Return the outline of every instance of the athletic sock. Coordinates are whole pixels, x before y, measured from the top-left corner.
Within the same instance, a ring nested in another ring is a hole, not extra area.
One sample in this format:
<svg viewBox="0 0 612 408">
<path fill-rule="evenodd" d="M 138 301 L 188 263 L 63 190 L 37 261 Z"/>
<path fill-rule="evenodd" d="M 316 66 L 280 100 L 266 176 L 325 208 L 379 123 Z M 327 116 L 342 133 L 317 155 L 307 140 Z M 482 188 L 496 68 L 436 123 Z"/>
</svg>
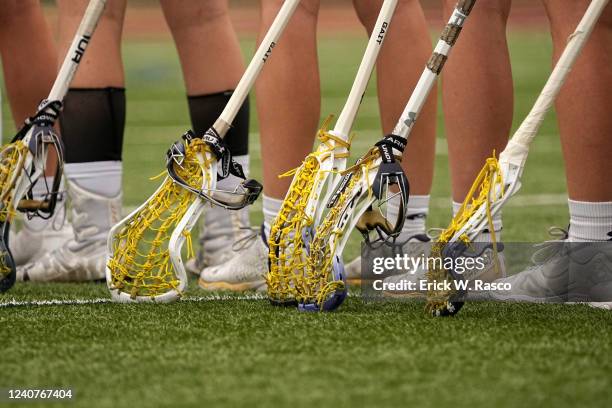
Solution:
<svg viewBox="0 0 612 408">
<path fill-rule="evenodd" d="M 204 213 L 200 238 L 205 252 L 217 251 L 219 245 L 227 240 L 218 238 L 228 237 L 235 241 L 242 236 L 240 229 L 250 227 L 248 208 L 237 211 L 232 211 L 213 206 Z M 233 94 L 233 89 L 217 93 L 198 95 L 188 95 L 188 101 L 189 111 L 193 130 L 198 135 L 203 135 L 217 120 Z M 249 137 L 249 102 L 248 97 L 238 112 L 224 140 L 235 161 L 241 165 L 247 179 L 250 170 L 248 149 Z M 234 175 L 229 175 L 228 177 L 217 182 L 217 190 L 233 191 L 243 181 Z M 200 252 L 197 256 L 204 256 Z"/>
<path fill-rule="evenodd" d="M 65 148 L 65 156 L 66 160 L 65 171 L 67 181 L 75 183 L 84 190 L 108 198 L 115 198 L 120 194 L 121 190 L 123 136 L 125 124 L 125 90 L 121 88 L 74 88 L 70 89 L 64 101 L 64 106 L 60 122 L 61 133 Z"/>
<path fill-rule="evenodd" d="M 428 214 L 430 197 L 429 195 L 411 195 L 409 198 L 406 210 L 406 219 L 404 223 L 400 237 L 400 240 L 405 240 L 415 235 L 424 234 L 426 233 L 426 219 Z M 387 217 L 392 224 L 397 218 L 399 211 L 400 199 L 395 197 L 389 201 L 387 208 Z"/>
<path fill-rule="evenodd" d="M 266 196 L 267 195 L 263 194 L 263 210 L 264 220 L 263 229 L 266 241 L 270 234 L 271 226 L 280 211 L 283 201 L 282 199 L 278 199 Z"/>
<path fill-rule="evenodd" d="M 500 211 L 493 216 L 493 224 L 496 242 L 502 242 L 502 231 L 503 227 L 502 222 L 502 211 Z M 477 237 L 475 241 L 485 243 L 492 242 L 493 238 L 488 225 Z M 452 204 L 453 213 L 453 217 L 456 215 L 463 203 L 458 203 L 453 201 Z"/>
<path fill-rule="evenodd" d="M 58 228 L 61 227 L 61 223 L 64 219 L 65 215 L 65 195 L 64 189 L 65 185 L 63 177 L 60 183 L 60 185 L 54 216 L 50 218 L 46 219 L 39 217 L 34 217 L 30 219 L 24 216 L 24 226 L 29 229 L 35 231 L 41 231 L 50 226 Z M 54 178 L 52 175 L 39 179 L 32 189 L 33 197 L 36 200 L 43 200 L 51 189 Z M 58 222 L 54 222 L 54 220 L 61 220 Z"/>
<path fill-rule="evenodd" d="M 214 123 L 219 117 L 233 94 L 233 89 L 221 92 L 201 95 L 192 95 L 188 96 L 188 103 L 190 116 L 194 132 L 198 135 L 203 135 Z M 237 157 L 241 156 L 248 155 L 249 131 L 249 124 L 250 106 L 248 97 L 243 104 L 235 117 L 231 127 L 224 139 L 232 155 Z"/>
<path fill-rule="evenodd" d="M 125 90 L 121 88 L 71 88 L 64 99 L 64 105 L 60 120 L 61 137 L 65 147 L 65 163 L 81 163 L 103 161 L 120 161 L 122 157 L 123 138 L 125 123 Z"/>
<path fill-rule="evenodd" d="M 75 183 L 84 190 L 109 198 L 113 198 L 120 194 L 121 190 L 122 176 L 122 161 L 95 161 L 97 162 L 73 163 L 66 163 L 64 169 L 67 179 L 71 182 Z"/>
<path fill-rule="evenodd" d="M 570 217 L 569 242 L 602 241 L 610 240 L 612 228 L 612 202 L 591 202 L 575 201 L 568 198 Z"/>
</svg>

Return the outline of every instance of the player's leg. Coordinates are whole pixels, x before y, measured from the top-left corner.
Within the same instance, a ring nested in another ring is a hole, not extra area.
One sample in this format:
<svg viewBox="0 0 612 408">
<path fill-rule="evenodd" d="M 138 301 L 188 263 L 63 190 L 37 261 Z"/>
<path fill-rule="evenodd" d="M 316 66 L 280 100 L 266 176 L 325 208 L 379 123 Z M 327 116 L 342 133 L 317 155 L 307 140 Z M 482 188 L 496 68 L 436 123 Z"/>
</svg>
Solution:
<svg viewBox="0 0 612 408">
<path fill-rule="evenodd" d="M 189 108 L 193 129 L 198 134 L 202 134 L 212 125 L 222 112 L 244 71 L 244 66 L 238 40 L 228 13 L 228 0 L 161 0 L 162 9 L 177 46 L 187 90 Z M 219 207 L 211 207 L 206 210 L 202 220 L 197 258 L 188 262 L 188 269 L 199 274 L 203 267 L 219 264 L 231 258 L 234 253 L 231 249 L 234 242 L 242 237 L 249 226 L 249 208 L 238 211 L 229 211 Z M 236 161 L 242 165 L 247 175 L 249 170 L 248 144 L 249 140 L 249 103 L 248 98 L 234 121 L 233 125 L 225 139 Z M 234 175 L 217 182 L 217 188 L 224 190 L 232 190 L 240 182 Z"/>
<path fill-rule="evenodd" d="M 600 241 L 612 239 L 612 185 L 609 180 L 610 160 L 612 153 L 612 116 L 609 111 L 612 104 L 612 70 L 604 67 L 612 67 L 612 6 L 608 5 L 595 28 L 559 95 L 555 104 L 566 167 L 570 214 L 571 218 L 569 236 L 571 241 Z M 555 62 L 559 57 L 569 37 L 582 17 L 590 1 L 545 0 L 544 4 L 551 23 Z"/>
<path fill-rule="evenodd" d="M 418 0 L 400 0 L 392 20 L 377 62 L 377 83 L 382 129 L 385 134 L 392 132 L 416 84 L 431 53 L 432 46 L 427 25 L 423 11 Z M 425 249 L 421 243 L 429 241 L 426 232 L 426 219 L 429 209 L 429 196 L 432 183 L 435 154 L 436 108 L 437 95 L 434 88 L 410 136 L 402 163 L 410 183 L 410 197 L 406 213 L 407 217 L 399 240 L 411 242 L 405 247 L 408 251 Z M 353 0 L 357 15 L 369 34 L 374 26 L 383 1 Z M 349 279 L 354 280 L 360 277 L 361 259 L 357 258 L 346 265 L 346 272 Z M 389 219 L 396 219 L 399 208 L 399 201 L 393 201 L 388 205 Z"/>
<path fill-rule="evenodd" d="M 511 0 L 479 0 L 470 14 L 470 21 L 466 24 L 443 73 L 443 103 L 452 187 L 453 213 L 458 210 L 486 159 L 491 156 L 494 149 L 498 154 L 506 145 L 511 127 L 513 111 L 513 88 L 511 70 L 506 34 L 506 25 L 511 5 Z M 456 0 L 444 0 L 445 15 L 449 16 L 456 4 Z M 501 228 L 501 212 L 494 220 L 495 229 L 499 235 Z M 486 233 L 478 240 L 487 240 Z"/>
<path fill-rule="evenodd" d="M 292 178 L 279 179 L 278 175 L 298 166 L 306 155 L 312 150 L 320 115 L 320 89 L 316 40 L 316 34 L 319 0 L 303 0 L 293 15 L 271 57 L 264 68 L 256 84 L 257 106 L 261 139 L 264 189 L 263 203 L 264 227 L 263 237 L 257 237 L 246 246 L 242 255 L 221 266 L 204 269 L 200 279 L 201 286 L 208 289 L 220 287 L 220 282 L 229 283 L 231 289 L 265 288 L 264 275 L 267 271 L 267 260 L 268 252 L 265 242 L 271 225 L 279 210 Z M 261 0 L 260 41 L 266 33 L 282 4 L 282 0 Z"/>
<path fill-rule="evenodd" d="M 7 95 L 16 127 L 21 126 L 25 119 L 34 113 L 39 102 L 48 94 L 55 78 L 57 64 L 55 47 L 51 31 L 44 17 L 39 0 L 4 0 L 0 9 L 0 51 Z"/>
<path fill-rule="evenodd" d="M 612 269 L 608 260 L 612 258 L 612 249 L 610 243 L 598 242 L 612 240 L 612 187 L 607 176 L 610 167 L 609 160 L 612 154 L 612 119 L 609 113 L 609 107 L 612 103 L 612 71 L 601 67 L 608 67 L 612 62 L 612 7 L 608 5 L 583 49 L 556 100 L 556 108 L 565 162 L 569 199 L 570 227 L 568 232 L 556 227 L 556 239 L 548 242 L 540 250 L 550 254 L 545 261 L 518 274 L 506 278 L 503 283 L 511 283 L 512 289 L 508 292 L 499 292 L 494 295 L 502 299 L 557 302 L 590 300 L 601 302 L 597 305 L 612 309 L 612 294 L 607 284 L 612 278 Z M 544 4 L 550 21 L 553 43 L 553 61 L 557 61 L 564 49 L 568 39 L 583 16 L 590 2 L 586 0 L 545 0 Z"/>
<path fill-rule="evenodd" d="M 51 31 L 44 17 L 39 0 L 5 0 L 0 9 L 0 51 L 2 58 L 4 78 L 15 127 L 19 128 L 27 117 L 34 113 L 38 104 L 50 91 L 57 71 L 56 52 Z M 23 227 L 10 239 L 10 246 L 16 265 L 22 265 L 61 245 L 72 236 L 70 224 L 62 222 L 65 218 L 65 201 L 62 194 L 58 201 L 54 217 L 46 220 L 37 217 L 30 219 L 23 219 Z M 47 183 L 40 181 L 34 186 L 33 194 L 41 199 L 47 192 L 46 186 L 51 185 L 55 168 L 55 152 L 51 149 L 50 154 Z"/>
<path fill-rule="evenodd" d="M 126 0 L 109 0 L 100 22 L 65 100 L 63 113 L 60 122 L 61 132 L 65 147 L 65 172 L 68 182 L 68 191 L 71 201 L 74 238 L 61 248 L 48 254 L 38 261 L 27 265 L 17 272 L 22 279 L 39 280 L 69 280 L 76 281 L 100 279 L 104 278 L 104 269 L 106 254 L 106 241 L 109 229 L 121 218 L 121 208 L 122 144 L 125 116 L 124 78 L 120 48 L 121 35 L 126 4 Z M 58 0 L 60 56 L 65 54 L 87 5 L 88 0 Z"/>
</svg>

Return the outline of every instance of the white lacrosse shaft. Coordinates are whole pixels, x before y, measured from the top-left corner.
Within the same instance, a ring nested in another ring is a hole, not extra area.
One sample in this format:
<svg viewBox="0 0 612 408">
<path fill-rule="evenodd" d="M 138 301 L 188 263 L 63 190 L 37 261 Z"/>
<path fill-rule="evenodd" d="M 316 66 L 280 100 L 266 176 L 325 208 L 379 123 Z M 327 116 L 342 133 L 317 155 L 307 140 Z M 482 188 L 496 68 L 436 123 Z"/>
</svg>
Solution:
<svg viewBox="0 0 612 408">
<path fill-rule="evenodd" d="M 281 34 L 284 30 L 290 18 L 299 4 L 300 0 L 285 0 L 272 24 L 258 48 L 222 113 L 213 126 L 219 136 L 223 138 L 229 130 L 238 112 L 243 104 L 254 84 L 260 72 L 270 56 Z"/>
<path fill-rule="evenodd" d="M 389 29 L 393 15 L 397 6 L 398 0 L 385 0 L 382 6 L 371 34 L 357 73 L 346 102 L 333 129 L 329 133 L 343 140 L 348 142 L 350 133 L 379 54 Z M 314 200 L 309 200 L 307 214 L 315 214 L 314 219 L 317 224 L 326 207 L 319 203 L 327 203 L 334 191 L 335 187 L 342 178 L 337 172 L 345 169 L 348 157 L 337 157 L 338 154 L 348 154 L 348 149 L 343 146 L 339 146 L 333 141 L 335 148 L 328 160 L 323 160 L 319 168 L 324 174 L 315 188 Z M 336 172 L 332 175 L 322 201 L 319 201 L 328 175 L 332 174 L 332 170 Z M 326 149 L 325 145 L 319 148 Z"/>
<path fill-rule="evenodd" d="M 107 0 L 90 0 L 90 1 L 65 58 L 48 97 L 50 101 L 63 99 L 68 91 L 71 82 L 83 57 L 86 48 L 104 10 Z"/>
<path fill-rule="evenodd" d="M 235 90 L 222 113 L 213 126 L 221 138 L 226 135 L 236 115 L 254 84 L 264 65 L 272 54 L 273 49 L 298 5 L 300 0 L 285 0 L 267 33 L 259 46 Z M 186 282 L 186 273 L 181 254 L 181 249 L 186 239 L 185 232 L 191 231 L 208 203 L 203 199 L 194 196 L 194 200 L 175 228 L 170 238 L 169 244 L 169 256 L 175 271 L 180 278 L 181 283 Z M 214 191 L 216 187 L 216 164 L 207 170 L 212 174 L 212 178 L 208 181 L 204 177 L 202 190 Z M 179 294 L 168 294 L 164 296 L 164 301 L 174 301 Z M 216 163 L 211 152 L 205 152 L 207 162 Z M 111 245 L 109 238 L 109 250 Z M 199 161 L 203 161 L 201 156 Z"/>
<path fill-rule="evenodd" d="M 407 139 L 417 118 L 422 110 L 433 87 L 436 83 L 439 75 L 462 28 L 465 21 L 476 1 L 477 0 L 460 0 L 456 6 L 435 48 L 432 56 L 428 62 L 410 98 L 393 131 L 393 134 Z"/>
<path fill-rule="evenodd" d="M 382 5 L 376 22 L 369 40 L 355 79 L 346 102 L 331 133 L 335 136 L 348 140 L 351 129 L 357 114 L 365 91 L 376 63 L 377 58 L 384 42 L 385 37 L 389 29 L 390 23 L 398 2 L 398 0 L 385 0 Z"/>
<path fill-rule="evenodd" d="M 574 32 L 569 38 L 566 46 L 554 69 L 531 110 L 513 136 L 500 156 L 500 163 L 506 163 L 518 167 L 521 172 L 527 158 L 529 147 L 540 128 L 545 116 L 552 106 L 566 79 L 582 50 L 592 31 L 609 0 L 592 0 L 589 6 Z M 520 173 L 516 176 L 520 177 Z"/>
</svg>

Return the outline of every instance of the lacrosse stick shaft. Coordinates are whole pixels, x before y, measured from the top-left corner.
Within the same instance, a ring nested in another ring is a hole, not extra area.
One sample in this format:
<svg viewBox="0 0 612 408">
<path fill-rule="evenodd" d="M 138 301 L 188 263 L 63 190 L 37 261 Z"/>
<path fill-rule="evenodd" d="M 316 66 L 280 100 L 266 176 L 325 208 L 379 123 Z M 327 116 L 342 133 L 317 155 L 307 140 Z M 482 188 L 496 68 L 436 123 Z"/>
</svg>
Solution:
<svg viewBox="0 0 612 408">
<path fill-rule="evenodd" d="M 270 56 L 281 34 L 284 30 L 290 18 L 299 4 L 299 0 L 285 0 L 282 6 L 268 31 L 258 48 L 255 54 L 222 113 L 213 126 L 221 138 L 224 137 L 229 130 L 239 110 L 243 104 L 254 84 L 260 72 Z"/>
<path fill-rule="evenodd" d="M 392 17 L 398 2 L 397 0 L 385 0 L 382 6 L 365 51 L 346 103 L 343 108 L 334 127 L 333 134 L 347 141 L 364 93 L 374 68 L 379 53 L 390 25 Z"/>
<path fill-rule="evenodd" d="M 50 101 L 63 99 L 82 59 L 86 48 L 104 10 L 107 0 L 91 0 L 87 8 L 74 38 L 72 42 L 48 97 Z"/>
<path fill-rule="evenodd" d="M 565 48 L 543 89 L 529 113 L 511 139 L 500 158 L 522 167 L 527 157 L 529 146 L 536 135 L 545 117 L 546 113 L 550 110 L 566 79 L 581 52 L 593 29 L 609 0 L 592 0 L 589 6 L 574 32 L 569 38 Z"/>
<path fill-rule="evenodd" d="M 457 4 L 427 64 L 399 120 L 394 129 L 393 134 L 403 137 L 407 139 L 417 118 L 426 102 L 429 94 L 436 82 L 440 73 L 442 70 L 450 52 L 456 41 L 467 18 L 477 0 L 460 0 Z"/>
</svg>

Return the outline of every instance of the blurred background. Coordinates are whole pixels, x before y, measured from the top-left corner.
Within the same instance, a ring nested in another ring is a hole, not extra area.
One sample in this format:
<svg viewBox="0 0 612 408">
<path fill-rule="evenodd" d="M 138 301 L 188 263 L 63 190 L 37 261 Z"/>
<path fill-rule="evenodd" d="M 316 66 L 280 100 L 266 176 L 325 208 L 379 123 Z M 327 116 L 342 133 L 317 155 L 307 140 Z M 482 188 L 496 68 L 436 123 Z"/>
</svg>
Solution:
<svg viewBox="0 0 612 408">
<path fill-rule="evenodd" d="M 126 72 L 127 104 L 127 121 L 124 156 L 124 203 L 127 210 L 142 203 L 157 187 L 159 181 L 148 181 L 149 177 L 159 174 L 164 168 L 166 150 L 190 125 L 183 81 L 175 47 L 157 1 L 153 0 L 129 0 L 124 35 L 123 53 Z M 555 117 L 550 113 L 532 150 L 525 174 L 523 191 L 512 200 L 504 214 L 504 239 L 517 241 L 540 241 L 546 238 L 547 226 L 567 224 L 567 217 L 564 175 Z M 323 0 L 320 15 L 318 43 L 322 85 L 322 118 L 341 111 L 366 45 L 365 31 L 359 23 L 350 0 Z M 515 93 L 514 129 L 516 128 L 535 100 L 550 72 L 551 64 L 551 44 L 545 12 L 539 1 L 514 0 L 509 24 L 508 37 L 512 59 Z M 429 227 L 443 227 L 450 221 L 450 191 L 444 126 L 441 109 L 438 113 L 438 135 L 436 169 L 429 222 Z M 376 83 L 372 80 L 365 96 L 354 129 L 357 135 L 352 152 L 354 159 L 362 154 L 381 134 L 376 93 Z M 254 51 L 259 19 L 259 0 L 230 0 L 232 20 L 239 35 L 245 61 L 249 60 Z M 439 0 L 422 0 L 430 26 L 432 41 L 439 35 L 444 23 Z M 261 178 L 261 164 L 258 127 L 256 111 L 252 108 L 251 139 L 252 177 Z M 57 27 L 56 9 L 53 1 L 44 1 L 46 14 L 55 32 Z M 15 130 L 5 100 L 3 111 L 5 136 Z M 261 200 L 252 207 L 252 220 L 254 224 L 261 222 Z M 346 255 L 348 260 L 360 250 L 356 238 L 347 248 Z M 525 228 L 524 219 L 531 219 L 530 229 Z"/>
</svg>

